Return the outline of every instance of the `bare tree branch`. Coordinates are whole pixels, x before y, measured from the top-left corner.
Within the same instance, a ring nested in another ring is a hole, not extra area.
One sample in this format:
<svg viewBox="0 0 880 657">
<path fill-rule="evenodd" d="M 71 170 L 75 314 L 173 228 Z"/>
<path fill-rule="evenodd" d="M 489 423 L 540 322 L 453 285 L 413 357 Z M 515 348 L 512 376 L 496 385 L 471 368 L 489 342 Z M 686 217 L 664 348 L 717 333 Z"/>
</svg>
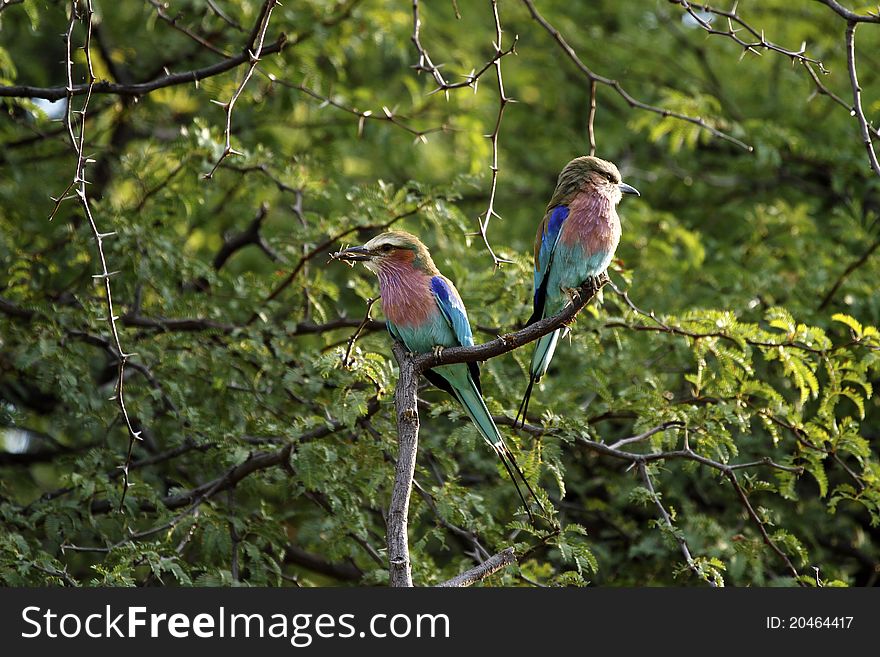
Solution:
<svg viewBox="0 0 880 657">
<path fill-rule="evenodd" d="M 490 221 L 494 217 L 500 218 L 494 208 L 499 170 L 498 145 L 501 124 L 506 106 L 513 100 L 506 95 L 502 78 L 501 60 L 507 55 L 515 52 L 518 37 L 515 37 L 510 47 L 505 50 L 502 46 L 503 31 L 501 26 L 497 0 L 491 0 L 495 32 L 493 44 L 495 51 L 494 56 L 478 71 L 473 70 L 465 76 L 465 80 L 457 83 L 448 83 L 420 41 L 421 20 L 419 0 L 413 0 L 413 30 L 412 41 L 419 55 L 418 63 L 413 67 L 419 72 L 429 72 L 439 87 L 430 93 L 443 92 L 447 94 L 451 90 L 471 86 L 476 92 L 479 79 L 492 67 L 495 67 L 499 104 L 493 131 L 487 137 L 492 144 L 491 182 L 487 209 L 478 218 L 479 233 L 496 267 L 511 261 L 498 257 L 489 242 L 487 232 Z"/>
<path fill-rule="evenodd" d="M 412 571 L 409 553 L 408 532 L 408 510 L 412 487 L 418 446 L 419 419 L 416 392 L 418 388 L 418 371 L 412 359 L 401 343 L 395 342 L 392 349 L 399 366 L 399 378 L 395 394 L 395 406 L 398 430 L 398 451 L 392 495 L 388 513 L 386 537 L 389 563 L 389 582 L 392 587 L 413 587 Z"/>
<path fill-rule="evenodd" d="M 224 109 L 226 114 L 225 131 L 224 129 L 225 142 L 223 151 L 210 172 L 203 176 L 207 179 L 211 179 L 222 162 L 230 155 L 243 155 L 231 147 L 231 125 L 234 106 L 254 72 L 263 54 L 265 37 L 268 29 L 273 9 L 281 4 L 276 0 L 265 0 L 261 10 L 260 17 L 254 26 L 246 48 L 250 64 L 241 81 L 229 101 L 225 103 L 219 103 Z"/>
<path fill-rule="evenodd" d="M 858 122 L 863 142 L 867 152 L 870 165 L 875 173 L 880 177 L 880 165 L 874 147 L 869 125 L 864 113 L 861 100 L 861 88 L 858 80 L 855 56 L 855 31 L 859 21 L 849 19 L 847 23 L 846 34 L 847 62 L 851 86 L 853 94 L 853 112 Z"/>
<path fill-rule="evenodd" d="M 753 147 L 712 125 L 699 117 L 693 117 L 688 115 L 645 103 L 635 98 L 624 89 L 619 81 L 597 74 L 584 64 L 576 52 L 568 43 L 561 33 L 539 13 L 532 0 L 522 0 L 533 18 L 537 22 L 551 35 L 568 57 L 591 83 L 598 83 L 612 88 L 630 107 L 658 114 L 664 117 L 670 117 L 696 125 L 705 130 L 714 136 L 730 142 L 745 150 L 751 152 Z"/>
<path fill-rule="evenodd" d="M 867 23 L 880 23 L 880 12 L 874 13 L 868 12 L 868 15 L 860 15 L 844 7 L 834 0 L 816 0 L 830 8 L 849 22 L 856 23 L 862 22 Z"/>
<path fill-rule="evenodd" d="M 743 48 L 743 52 L 751 52 L 760 56 L 759 50 L 774 51 L 802 64 L 815 64 L 823 74 L 827 72 L 821 61 L 805 55 L 806 47 L 805 43 L 797 50 L 787 49 L 765 39 L 763 31 L 753 27 L 739 16 L 736 11 L 736 3 L 733 10 L 721 10 L 704 4 L 690 3 L 685 0 L 668 0 L 673 4 L 678 4 L 690 15 L 698 26 L 709 34 L 727 37 Z M 703 12 L 714 14 L 727 19 L 728 28 L 724 30 L 717 29 L 712 26 L 711 22 L 694 10 L 695 7 Z M 737 35 L 743 30 L 752 36 L 755 41 L 746 41 Z"/>
<path fill-rule="evenodd" d="M 223 73 L 250 61 L 251 55 L 246 51 L 206 67 L 178 73 L 170 73 L 146 82 L 129 84 L 114 83 L 106 81 L 95 82 L 91 85 L 86 84 L 74 85 L 70 88 L 70 93 L 73 97 L 87 94 L 110 94 L 133 97 L 142 96 L 159 89 L 189 83 L 194 83 Z M 68 87 L 39 87 L 24 85 L 0 86 L 0 97 L 42 98 L 49 100 L 58 100 L 68 97 Z M 276 41 L 265 46 L 260 53 L 264 56 L 280 52 L 286 46 L 286 37 L 282 34 Z"/>
<path fill-rule="evenodd" d="M 501 61 L 505 53 L 502 48 L 502 29 L 499 16 L 497 0 L 492 0 L 492 6 L 495 29 L 495 39 L 493 43 L 496 50 L 496 56 L 494 60 L 499 104 L 496 119 L 492 133 L 488 137 L 492 146 L 492 153 L 490 193 L 487 208 L 479 220 L 479 233 L 496 267 L 513 261 L 499 258 L 490 245 L 487 232 L 490 221 L 494 217 L 501 218 L 495 210 L 495 205 L 499 168 L 499 156 L 498 141 L 502 120 L 506 106 L 512 101 L 505 92 L 502 74 Z M 516 36 L 508 52 L 515 52 Z"/>
<path fill-rule="evenodd" d="M 278 261 L 280 258 L 265 240 L 260 231 L 269 209 L 268 203 L 264 202 L 260 206 L 256 215 L 245 230 L 226 239 L 214 259 L 213 264 L 215 270 L 220 270 L 229 258 L 239 250 L 249 245 L 255 245 L 273 262 Z"/>
<path fill-rule="evenodd" d="M 414 128 L 405 121 L 406 117 L 397 114 L 387 106 L 383 105 L 380 112 L 369 110 L 361 110 L 355 107 L 351 107 L 333 98 L 326 96 L 303 84 L 296 84 L 270 75 L 269 78 L 271 82 L 299 91 L 320 102 L 322 107 L 328 105 L 347 113 L 358 117 L 358 135 L 362 137 L 366 121 L 372 121 L 385 122 L 393 125 L 413 135 L 416 143 L 427 143 L 426 135 L 434 133 L 451 131 L 451 127 L 446 124 L 421 130 Z"/>
<path fill-rule="evenodd" d="M 783 561 L 789 573 L 801 584 L 798 571 L 793 565 L 790 559 L 769 536 L 764 523 L 755 512 L 745 492 L 737 480 L 736 471 L 749 468 L 765 466 L 799 475 L 805 471 L 801 466 L 789 466 L 777 463 L 768 457 L 755 461 L 737 464 L 726 464 L 694 452 L 686 443 L 683 449 L 639 454 L 619 449 L 619 446 L 643 441 L 648 436 L 675 425 L 667 423 L 633 437 L 622 439 L 611 445 L 590 440 L 581 436 L 576 437 L 576 443 L 584 448 L 596 453 L 625 461 L 642 469 L 648 463 L 670 460 L 690 460 L 720 472 L 731 482 L 750 519 L 754 521 L 764 541 Z M 530 424 L 524 424 L 518 429 L 533 435 L 542 435 L 553 431 Z M 505 418 L 496 418 L 498 423 L 512 426 L 512 420 Z M 652 484 L 648 490 L 656 495 Z M 693 563 L 691 558 L 687 564 Z M 686 559 L 690 556 L 688 551 Z M 702 579 L 703 574 L 698 573 Z"/>
<path fill-rule="evenodd" d="M 760 518 L 754 510 L 747 495 L 739 483 L 736 474 L 733 470 L 729 470 L 724 474 L 732 484 L 748 514 L 758 528 L 761 534 L 765 544 L 769 546 L 782 560 L 791 576 L 802 586 L 804 585 L 797 570 L 786 553 L 779 548 L 766 531 L 765 523 Z"/>
<path fill-rule="evenodd" d="M 482 563 L 458 575 L 447 581 L 437 585 L 439 587 L 466 587 L 482 580 L 500 570 L 510 564 L 516 563 L 516 560 L 513 547 L 509 547 L 501 552 L 494 555 Z"/>
<path fill-rule="evenodd" d="M 85 154 L 85 120 L 96 79 L 91 59 L 91 40 L 94 14 L 91 0 L 85 0 L 81 15 L 78 0 L 71 0 L 69 24 L 65 35 L 66 53 L 65 63 L 67 80 L 65 91 L 67 100 L 66 126 L 72 149 L 76 157 L 75 173 L 71 182 L 66 189 L 56 200 L 49 220 L 55 216 L 64 200 L 77 198 L 89 225 L 96 247 L 99 272 L 93 276 L 94 280 L 103 282 L 107 315 L 106 319 L 113 346 L 118 356 L 116 390 L 113 398 L 117 403 L 129 436 L 127 456 L 122 466 L 123 478 L 123 490 L 120 502 L 121 509 L 129 486 L 128 471 L 135 442 L 141 439 L 141 431 L 135 429 L 126 405 L 124 385 L 126 364 L 135 354 L 129 353 L 122 347 L 112 293 L 111 277 L 118 272 L 109 270 L 103 246 L 106 239 L 113 236 L 115 232 L 100 232 L 87 193 L 86 166 L 94 161 Z M 78 20 L 82 22 L 85 29 L 84 43 L 82 47 L 85 54 L 86 82 L 85 98 L 79 111 L 73 108 L 74 89 L 73 78 L 73 31 Z M 81 118 L 77 135 L 73 118 L 77 113 Z"/>
<path fill-rule="evenodd" d="M 433 77 L 438 86 L 431 94 L 468 87 L 476 89 L 479 79 L 502 57 L 514 52 L 514 47 L 504 50 L 500 50 L 500 42 L 496 44 L 496 51 L 493 57 L 478 70 L 472 70 L 461 82 L 451 83 L 446 80 L 440 71 L 440 66 L 435 64 L 421 42 L 420 33 L 422 24 L 420 14 L 420 7 L 419 0 L 413 0 L 412 4 L 413 14 L 413 33 L 411 39 L 419 55 L 418 63 L 412 67 L 418 72 L 427 72 Z"/>
<path fill-rule="evenodd" d="M 203 47 L 211 51 L 224 57 L 229 57 L 229 54 L 214 45 L 200 35 L 178 23 L 181 13 L 174 17 L 168 15 L 165 11 L 167 5 L 157 0 L 145 0 L 156 9 L 157 16 L 176 30 L 184 34 L 194 41 L 198 43 Z"/>
</svg>

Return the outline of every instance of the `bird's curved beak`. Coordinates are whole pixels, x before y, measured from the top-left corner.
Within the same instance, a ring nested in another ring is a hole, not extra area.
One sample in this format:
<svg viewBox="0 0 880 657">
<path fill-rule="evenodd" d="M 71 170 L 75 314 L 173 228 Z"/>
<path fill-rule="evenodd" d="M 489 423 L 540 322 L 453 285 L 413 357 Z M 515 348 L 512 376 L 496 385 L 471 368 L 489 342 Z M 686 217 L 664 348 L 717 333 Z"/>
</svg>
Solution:
<svg viewBox="0 0 880 657">
<path fill-rule="evenodd" d="M 333 254 L 334 258 L 353 262 L 358 261 L 366 261 L 371 259 L 372 255 L 370 250 L 365 248 L 362 246 L 355 246 Z"/>
<path fill-rule="evenodd" d="M 622 182 L 617 185 L 623 194 L 630 194 L 640 196 L 639 191 L 635 188 L 628 184 Z"/>
</svg>

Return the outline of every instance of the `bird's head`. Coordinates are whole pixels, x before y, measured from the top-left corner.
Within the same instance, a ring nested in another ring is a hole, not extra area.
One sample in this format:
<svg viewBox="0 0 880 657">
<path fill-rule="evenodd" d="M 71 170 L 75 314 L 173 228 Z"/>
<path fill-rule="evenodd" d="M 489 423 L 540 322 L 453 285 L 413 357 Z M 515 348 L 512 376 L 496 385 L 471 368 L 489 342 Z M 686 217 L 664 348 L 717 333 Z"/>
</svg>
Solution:
<svg viewBox="0 0 880 657">
<path fill-rule="evenodd" d="M 559 175 L 557 185 L 551 205 L 561 204 L 565 199 L 579 192 L 585 191 L 604 194 L 615 204 L 621 200 L 623 194 L 641 195 L 635 188 L 623 182 L 618 168 L 611 162 L 591 156 L 583 156 L 574 159 L 567 164 Z"/>
<path fill-rule="evenodd" d="M 438 273 L 427 248 L 415 235 L 402 231 L 388 231 L 372 238 L 362 246 L 352 247 L 333 254 L 333 258 L 353 262 L 362 262 L 367 268 L 376 273 L 384 269 L 408 265 L 431 275 Z"/>
</svg>

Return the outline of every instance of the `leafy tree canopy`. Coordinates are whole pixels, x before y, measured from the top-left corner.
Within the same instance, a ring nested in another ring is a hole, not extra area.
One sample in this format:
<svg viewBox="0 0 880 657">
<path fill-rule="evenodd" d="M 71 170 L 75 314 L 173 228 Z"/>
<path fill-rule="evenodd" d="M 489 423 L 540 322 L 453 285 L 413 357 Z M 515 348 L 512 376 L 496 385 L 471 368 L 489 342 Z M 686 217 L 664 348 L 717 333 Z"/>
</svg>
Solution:
<svg viewBox="0 0 880 657">
<path fill-rule="evenodd" d="M 582 312 L 535 397 L 524 430 L 510 427 L 527 379 L 529 346 L 483 364 L 486 401 L 529 478 L 547 496 L 548 517 L 530 525 L 503 469 L 454 400 L 426 384 L 419 390 L 420 440 L 409 519 L 409 551 L 416 585 L 437 585 L 512 545 L 517 562 L 483 579 L 484 585 L 873 585 L 880 570 L 880 406 L 873 389 L 878 377 L 880 171 L 868 165 L 880 118 L 880 24 L 854 3 L 771 1 L 705 8 L 683 2 L 517 0 L 458 2 L 191 0 L 129 2 L 26 0 L 0 3 L 0 439 L 0 582 L 7 585 L 307 585 L 388 583 L 385 531 L 397 456 L 396 365 L 379 309 L 372 275 L 328 260 L 328 254 L 393 226 L 417 233 L 464 296 L 478 343 L 521 327 L 531 312 L 532 239 L 562 166 L 594 145 L 643 195 L 622 202 L 623 237 L 604 292 Z M 857 72 L 862 95 L 855 106 L 849 69 Z"/>
</svg>

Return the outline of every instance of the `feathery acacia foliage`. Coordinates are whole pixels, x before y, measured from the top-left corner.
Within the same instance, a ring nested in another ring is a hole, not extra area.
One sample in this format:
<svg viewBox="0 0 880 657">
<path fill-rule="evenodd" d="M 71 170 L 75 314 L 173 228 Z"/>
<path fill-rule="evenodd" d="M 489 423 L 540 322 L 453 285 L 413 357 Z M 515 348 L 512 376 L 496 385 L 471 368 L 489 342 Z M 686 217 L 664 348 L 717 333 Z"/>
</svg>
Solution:
<svg viewBox="0 0 880 657">
<path fill-rule="evenodd" d="M 709 8 L 682 2 L 564 2 L 396 3 L 383 0 L 111 3 L 57 0 L 0 4 L 0 453 L 0 582 L 6 585 L 306 585 L 387 583 L 386 518 L 397 460 L 396 365 L 378 308 L 373 277 L 328 260 L 329 253 L 393 226 L 418 233 L 465 299 L 478 343 L 519 328 L 530 313 L 531 241 L 561 166 L 596 142 L 598 155 L 613 160 L 643 195 L 620 206 L 624 235 L 602 296 L 580 314 L 521 430 L 511 428 L 531 348 L 492 358 L 482 366 L 486 401 L 527 476 L 547 494 L 551 518 L 530 525 L 504 472 L 454 400 L 427 386 L 419 389 L 420 441 L 409 520 L 409 553 L 416 585 L 438 584 L 513 545 L 517 563 L 485 578 L 485 585 L 873 585 L 880 570 L 880 410 L 874 390 L 880 370 L 880 301 L 876 293 L 880 173 L 871 171 L 859 119 L 875 144 L 880 116 L 880 24 L 854 25 L 836 3 L 775 1 Z M 854 33 L 861 108 L 853 109 L 846 22 Z M 66 112 L 68 47 L 75 95 Z M 117 319 L 108 324 L 108 289 Z M 588 129 L 592 86 L 597 109 Z"/>
</svg>

